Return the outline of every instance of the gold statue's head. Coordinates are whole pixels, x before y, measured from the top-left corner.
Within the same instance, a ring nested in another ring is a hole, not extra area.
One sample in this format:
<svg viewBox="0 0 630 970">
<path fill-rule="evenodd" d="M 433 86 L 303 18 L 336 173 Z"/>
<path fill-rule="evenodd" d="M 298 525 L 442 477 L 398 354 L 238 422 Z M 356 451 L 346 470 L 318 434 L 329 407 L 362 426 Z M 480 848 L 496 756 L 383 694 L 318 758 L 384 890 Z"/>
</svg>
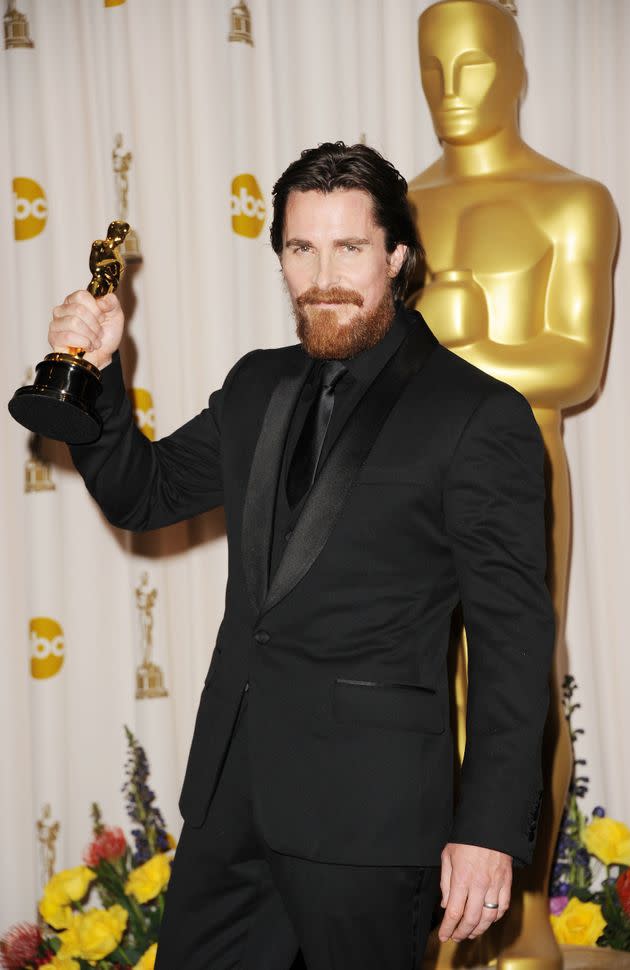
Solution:
<svg viewBox="0 0 630 970">
<path fill-rule="evenodd" d="M 518 104 L 525 82 L 522 41 L 515 18 L 504 5 L 494 0 L 442 0 L 427 8 L 419 18 L 419 47 L 422 84 L 432 116 L 436 132 L 440 140 L 454 144 L 474 144 L 510 125 L 517 124 Z"/>
<path fill-rule="evenodd" d="M 128 223 L 116 220 L 110 223 L 107 233 L 107 240 L 113 242 L 115 248 L 117 248 L 124 242 L 125 238 L 129 231 L 130 227 Z"/>
</svg>

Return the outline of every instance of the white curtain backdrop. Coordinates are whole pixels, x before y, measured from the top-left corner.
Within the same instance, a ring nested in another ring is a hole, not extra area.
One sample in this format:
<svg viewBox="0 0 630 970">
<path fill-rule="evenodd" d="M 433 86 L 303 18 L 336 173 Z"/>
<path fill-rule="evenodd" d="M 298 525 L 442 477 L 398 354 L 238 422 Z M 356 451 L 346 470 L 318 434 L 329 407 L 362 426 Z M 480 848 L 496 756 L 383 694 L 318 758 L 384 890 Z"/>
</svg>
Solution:
<svg viewBox="0 0 630 970">
<path fill-rule="evenodd" d="M 231 0 L 17 0 L 35 46 L 0 49 L 0 304 L 3 325 L 0 373 L 5 401 L 47 351 L 46 334 L 51 307 L 88 281 L 89 246 L 119 213 L 111 156 L 117 132 L 133 156 L 129 177 L 129 220 L 139 234 L 144 263 L 129 269 L 120 292 L 130 317 L 123 353 L 128 386 L 134 388 L 147 433 L 162 437 L 200 410 L 235 360 L 250 349 L 294 342 L 293 323 L 268 235 L 272 182 L 301 149 L 326 140 L 365 141 L 382 151 L 410 179 L 433 161 L 439 150 L 419 83 L 416 22 L 426 0 L 250 0 L 253 44 L 229 40 Z M 181 826 L 176 804 L 199 695 L 223 608 L 227 564 L 220 511 L 146 537 L 132 537 L 108 526 L 71 466 L 64 445 L 43 445 L 53 488 L 24 491 L 29 435 L 7 416 L 0 424 L 2 538 L 0 605 L 4 630 L 0 673 L 1 817 L 0 933 L 14 920 L 32 918 L 45 874 L 35 825 L 47 804 L 59 825 L 55 867 L 77 865 L 90 835 L 89 803 L 98 800 L 109 824 L 126 824 L 120 791 L 125 750 L 123 724 L 131 726 L 147 749 L 158 801 L 174 835 Z M 616 272 L 615 321 L 603 391 L 596 403 L 564 421 L 573 492 L 574 532 L 567 639 L 571 670 L 580 685 L 580 754 L 587 758 L 591 783 L 586 808 L 602 803 L 612 815 L 630 823 L 630 785 L 626 719 L 630 666 L 626 635 L 630 542 L 628 503 L 630 386 L 625 373 L 630 356 L 628 258 L 622 243 Z M 521 116 L 524 136 L 538 151 L 609 186 L 624 226 L 630 218 L 628 95 L 630 88 L 630 5 L 624 0 L 519 0 L 529 82 Z M 136 591 L 144 572 L 155 591 L 152 659 L 162 670 L 168 697 L 135 700 L 135 675 L 143 645 Z"/>
</svg>

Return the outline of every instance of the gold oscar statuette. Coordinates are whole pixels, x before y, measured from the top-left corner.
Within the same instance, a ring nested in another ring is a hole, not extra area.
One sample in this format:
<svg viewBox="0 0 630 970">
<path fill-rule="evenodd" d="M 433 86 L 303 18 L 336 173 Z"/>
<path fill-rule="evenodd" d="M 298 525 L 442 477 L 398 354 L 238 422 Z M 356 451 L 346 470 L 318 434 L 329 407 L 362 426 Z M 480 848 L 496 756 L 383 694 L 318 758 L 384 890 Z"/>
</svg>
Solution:
<svg viewBox="0 0 630 970">
<path fill-rule="evenodd" d="M 524 141 L 519 128 L 519 107 L 526 83 L 524 50 L 513 0 L 443 0 L 426 6 L 419 18 L 420 79 L 439 143 L 439 158 L 410 182 L 409 189 L 426 255 L 425 286 L 410 298 L 441 343 L 463 359 L 519 390 L 529 401 L 545 446 L 547 581 L 556 619 L 555 655 L 550 678 L 550 703 L 542 750 L 543 795 L 535 851 L 530 866 L 515 867 L 509 911 L 479 939 L 441 942 L 434 937 L 425 958 L 433 970 L 487 966 L 502 970 L 562 970 L 563 958 L 549 922 L 548 885 L 571 772 L 571 740 L 562 707 L 560 686 L 568 664 L 565 634 L 571 534 L 571 508 L 569 472 L 563 441 L 563 410 L 584 404 L 598 391 L 606 358 L 612 310 L 612 273 L 618 235 L 618 218 L 607 188 L 541 155 Z M 468 642 L 465 626 L 458 634 L 454 694 L 459 761 L 463 759 L 466 740 L 466 702 L 468 682 Z"/>
<path fill-rule="evenodd" d="M 101 389 L 101 377 L 99 369 L 84 359 L 84 351 L 70 346 L 67 353 L 53 352 L 36 366 L 36 376 L 33 385 L 19 388 L 9 403 L 9 411 L 16 420 L 35 434 L 73 444 L 88 443 L 97 439 L 101 432 L 102 422 L 94 406 Z M 106 239 L 93 241 L 89 264 L 92 276 L 87 289 L 96 299 L 116 290 L 125 265 L 119 250 L 130 228 L 126 222 L 114 221 L 108 227 Z"/>
</svg>

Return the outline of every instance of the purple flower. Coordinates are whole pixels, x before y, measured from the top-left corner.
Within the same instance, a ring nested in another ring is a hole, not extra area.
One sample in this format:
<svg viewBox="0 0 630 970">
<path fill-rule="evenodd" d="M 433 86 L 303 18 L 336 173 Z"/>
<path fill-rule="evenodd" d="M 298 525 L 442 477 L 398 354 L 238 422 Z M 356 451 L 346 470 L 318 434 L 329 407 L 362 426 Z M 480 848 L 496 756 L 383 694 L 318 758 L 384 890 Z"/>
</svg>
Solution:
<svg viewBox="0 0 630 970">
<path fill-rule="evenodd" d="M 569 899 L 568 895 L 560 895 L 549 898 L 549 909 L 551 914 L 557 916 L 563 911 L 567 904 Z"/>
<path fill-rule="evenodd" d="M 584 867 L 589 865 L 590 858 L 588 850 L 584 847 L 580 847 L 575 854 L 575 859 L 578 865 Z"/>
<path fill-rule="evenodd" d="M 131 832 L 135 849 L 133 853 L 133 864 L 137 866 L 148 860 L 156 851 L 164 851 L 168 845 L 168 838 L 163 817 L 158 807 L 154 804 L 155 794 L 148 785 L 149 765 L 145 751 L 128 727 L 124 726 L 128 745 L 128 754 L 126 766 L 127 777 L 122 789 L 126 797 L 127 813 L 132 822 L 137 823 Z"/>
</svg>

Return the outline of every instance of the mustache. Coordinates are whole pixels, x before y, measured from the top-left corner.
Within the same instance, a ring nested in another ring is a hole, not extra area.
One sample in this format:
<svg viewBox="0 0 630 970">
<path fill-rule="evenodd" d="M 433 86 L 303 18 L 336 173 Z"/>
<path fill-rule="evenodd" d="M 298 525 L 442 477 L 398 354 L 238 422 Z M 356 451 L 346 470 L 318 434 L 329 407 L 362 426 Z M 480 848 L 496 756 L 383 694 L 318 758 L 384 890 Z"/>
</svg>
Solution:
<svg viewBox="0 0 630 970">
<path fill-rule="evenodd" d="M 332 287 L 323 291 L 317 287 L 311 287 L 296 298 L 296 303 L 298 307 L 315 304 L 354 304 L 360 307 L 364 304 L 364 300 L 360 293 L 340 287 Z"/>
</svg>

